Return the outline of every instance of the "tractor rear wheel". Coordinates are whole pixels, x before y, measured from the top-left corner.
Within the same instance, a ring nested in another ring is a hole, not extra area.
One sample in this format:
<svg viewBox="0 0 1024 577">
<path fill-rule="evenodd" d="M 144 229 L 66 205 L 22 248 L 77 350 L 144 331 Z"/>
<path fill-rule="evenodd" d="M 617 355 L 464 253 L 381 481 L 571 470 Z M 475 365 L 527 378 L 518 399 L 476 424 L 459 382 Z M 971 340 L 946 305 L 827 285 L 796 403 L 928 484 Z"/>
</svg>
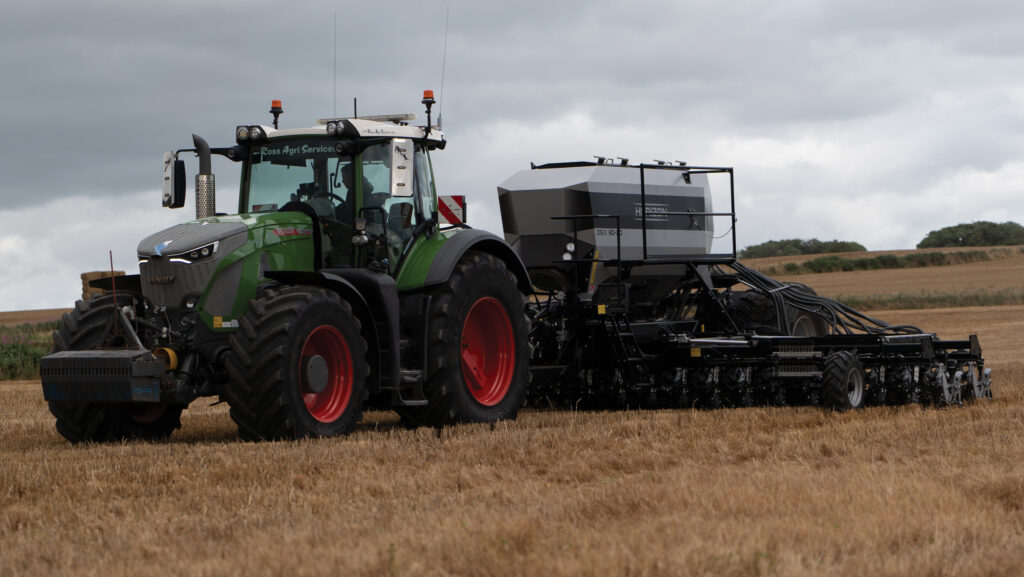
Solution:
<svg viewBox="0 0 1024 577">
<path fill-rule="evenodd" d="M 230 415 L 237 425 L 241 436 L 247 440 L 264 440 L 300 437 L 328 437 L 350 433 L 360 418 L 366 394 L 365 382 L 368 366 L 365 358 L 367 346 L 361 334 L 361 327 L 349 304 L 335 293 L 318 287 L 289 286 L 268 288 L 258 297 L 250 301 L 248 311 L 239 319 L 239 329 L 229 340 L 232 352 L 225 363 L 229 377 L 225 395 L 230 405 Z"/>
<path fill-rule="evenodd" d="M 820 396 L 820 401 L 823 408 L 830 409 L 841 412 L 852 409 L 860 409 L 865 405 L 866 395 L 866 375 L 858 356 L 854 352 L 845 350 L 835 352 L 826 358 L 822 373 L 822 388 Z"/>
<path fill-rule="evenodd" d="M 47 404 L 51 412 L 56 418 L 56 428 L 59 433 L 73 443 L 86 442 L 109 442 L 135 438 L 153 440 L 169 437 L 173 431 L 181 427 L 180 415 L 184 409 L 183 405 L 148 403 L 99 403 L 52 401 Z M 63 315 L 61 328 L 53 333 L 54 344 L 52 352 L 68 350 L 90 350 L 102 345 L 116 313 L 114 296 L 106 294 L 87 301 L 78 301 L 74 310 Z M 117 296 L 117 306 L 131 305 L 132 299 L 130 295 L 122 293 Z"/>
<path fill-rule="evenodd" d="M 428 373 L 424 389 L 429 404 L 423 407 L 401 407 L 397 409 L 407 424 L 439 426 L 461 422 L 490 422 L 515 418 L 522 404 L 529 375 L 529 321 L 526 316 L 524 296 L 518 290 L 516 279 L 503 262 L 489 254 L 470 252 L 461 258 L 448 282 L 431 291 L 432 303 L 428 319 L 431 342 L 427 343 Z"/>
</svg>

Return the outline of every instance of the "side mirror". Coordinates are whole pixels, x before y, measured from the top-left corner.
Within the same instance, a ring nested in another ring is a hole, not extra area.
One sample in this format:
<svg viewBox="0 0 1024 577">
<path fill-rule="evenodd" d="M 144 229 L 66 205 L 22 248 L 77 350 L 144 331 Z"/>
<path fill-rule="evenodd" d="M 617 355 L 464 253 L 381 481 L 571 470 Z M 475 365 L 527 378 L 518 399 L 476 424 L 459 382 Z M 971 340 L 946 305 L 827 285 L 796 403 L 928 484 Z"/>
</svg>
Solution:
<svg viewBox="0 0 1024 577">
<path fill-rule="evenodd" d="M 175 153 L 171 152 L 165 152 L 163 159 L 164 166 L 163 171 L 163 184 L 162 203 L 164 207 L 173 208 L 180 208 L 184 206 L 185 202 L 185 168 L 183 160 L 178 160 Z"/>
<path fill-rule="evenodd" d="M 411 139 L 406 139 L 397 138 L 392 140 L 391 149 L 391 197 L 411 197 L 413 193 L 413 179 L 414 149 Z"/>
</svg>

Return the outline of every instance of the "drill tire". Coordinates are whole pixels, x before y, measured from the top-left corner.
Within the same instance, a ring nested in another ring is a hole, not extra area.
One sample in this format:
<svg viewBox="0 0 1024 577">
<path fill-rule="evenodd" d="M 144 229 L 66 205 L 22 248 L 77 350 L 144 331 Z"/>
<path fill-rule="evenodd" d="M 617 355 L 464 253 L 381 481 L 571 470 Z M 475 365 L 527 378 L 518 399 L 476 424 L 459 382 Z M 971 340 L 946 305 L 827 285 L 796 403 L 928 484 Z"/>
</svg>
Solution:
<svg viewBox="0 0 1024 577">
<path fill-rule="evenodd" d="M 847 350 L 842 350 L 829 355 L 825 361 L 822 373 L 822 387 L 820 397 L 821 406 L 826 409 L 842 412 L 853 409 L 860 409 L 865 405 L 867 381 L 863 367 L 855 352 Z"/>
</svg>

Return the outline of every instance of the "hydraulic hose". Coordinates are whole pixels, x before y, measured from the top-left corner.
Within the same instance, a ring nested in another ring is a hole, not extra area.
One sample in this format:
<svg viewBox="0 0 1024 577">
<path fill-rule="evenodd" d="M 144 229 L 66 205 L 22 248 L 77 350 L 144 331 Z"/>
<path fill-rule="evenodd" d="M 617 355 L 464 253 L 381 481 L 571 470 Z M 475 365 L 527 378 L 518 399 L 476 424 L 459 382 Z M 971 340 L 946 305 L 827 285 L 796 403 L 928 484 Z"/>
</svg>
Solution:
<svg viewBox="0 0 1024 577">
<path fill-rule="evenodd" d="M 736 261 L 729 266 L 738 272 L 737 278 L 752 288 L 771 297 L 775 303 L 777 310 L 784 312 L 785 305 L 820 316 L 829 322 L 834 331 L 849 334 L 860 332 L 871 334 L 918 334 L 923 332 L 920 328 L 908 325 L 891 325 L 881 320 L 873 318 L 832 299 L 807 293 L 771 278 Z"/>
</svg>

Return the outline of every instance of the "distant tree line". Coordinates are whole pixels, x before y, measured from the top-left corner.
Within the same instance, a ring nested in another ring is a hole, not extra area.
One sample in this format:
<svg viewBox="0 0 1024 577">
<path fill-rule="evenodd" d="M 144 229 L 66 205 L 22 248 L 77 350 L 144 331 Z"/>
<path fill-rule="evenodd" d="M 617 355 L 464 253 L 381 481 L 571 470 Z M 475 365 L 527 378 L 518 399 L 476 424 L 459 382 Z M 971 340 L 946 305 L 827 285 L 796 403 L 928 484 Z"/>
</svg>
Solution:
<svg viewBox="0 0 1024 577">
<path fill-rule="evenodd" d="M 978 246 L 1007 246 L 1024 245 L 1024 226 L 1012 221 L 997 224 L 986 220 L 946 227 L 931 232 L 915 247 L 919 249 L 929 248 Z M 755 258 L 866 251 L 865 247 L 858 242 L 836 240 L 824 241 L 812 238 L 808 240 L 800 239 L 788 239 L 771 241 L 749 246 L 739 251 L 739 258 Z"/>
<path fill-rule="evenodd" d="M 738 255 L 741 258 L 755 258 L 812 254 L 833 253 L 867 251 L 865 247 L 857 242 L 836 240 L 824 241 L 812 238 L 808 240 L 798 239 L 788 239 L 768 242 L 749 246 L 741 250 Z"/>
<path fill-rule="evenodd" d="M 968 224 L 960 224 L 932 231 L 917 245 L 918 249 L 925 248 L 971 246 L 995 246 L 1024 245 L 1024 227 L 1017 223 L 1011 221 L 998 224 L 986 221 L 979 221 Z"/>
</svg>

